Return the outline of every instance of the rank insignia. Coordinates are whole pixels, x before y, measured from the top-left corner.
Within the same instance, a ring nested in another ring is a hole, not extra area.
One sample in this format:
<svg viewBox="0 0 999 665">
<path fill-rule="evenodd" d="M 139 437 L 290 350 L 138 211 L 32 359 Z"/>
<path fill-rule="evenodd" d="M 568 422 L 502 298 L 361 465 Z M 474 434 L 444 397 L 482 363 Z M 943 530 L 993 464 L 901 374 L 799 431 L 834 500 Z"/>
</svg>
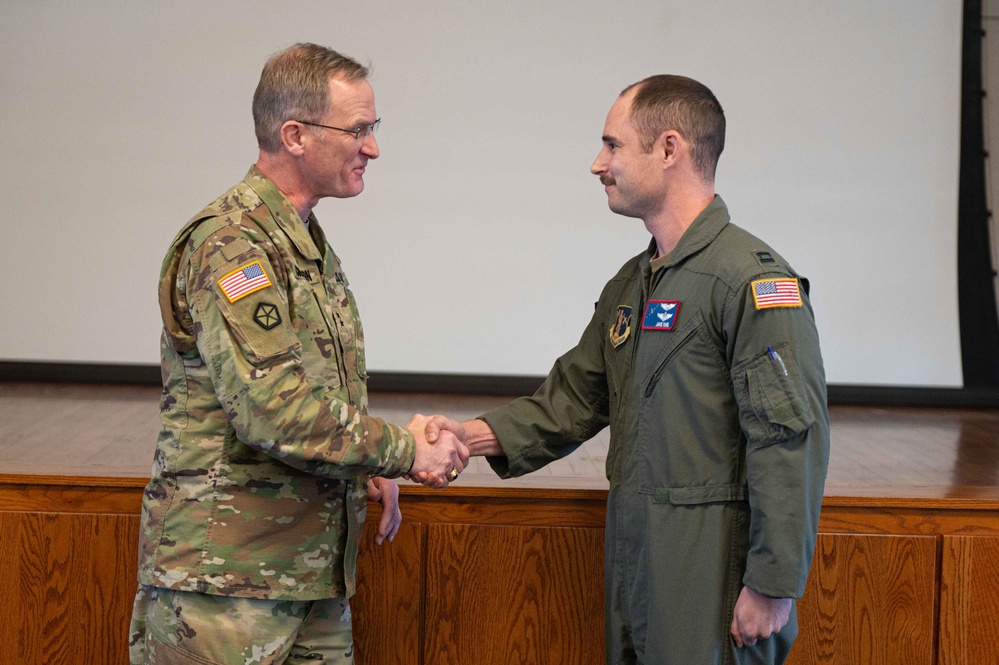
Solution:
<svg viewBox="0 0 999 665">
<path fill-rule="evenodd" d="M 757 310 L 779 307 L 789 307 L 794 308 L 803 307 L 797 278 L 780 278 L 760 280 L 752 282 L 753 296 Z"/>
<path fill-rule="evenodd" d="M 771 252 L 763 251 L 760 251 L 752 253 L 760 265 L 766 267 L 771 266 L 777 263 L 776 259 L 774 257 Z"/>
<path fill-rule="evenodd" d="M 624 343 L 630 334 L 630 326 L 632 311 L 632 307 L 623 305 L 618 307 L 614 325 L 610 329 L 610 339 L 614 347 L 617 347 Z"/>
<path fill-rule="evenodd" d="M 258 260 L 247 264 L 227 274 L 218 280 L 218 285 L 231 304 L 235 302 L 249 294 L 271 286 L 272 284 L 260 261 Z"/>
<path fill-rule="evenodd" d="M 672 300 L 651 300 L 647 303 L 643 319 L 642 330 L 655 330 L 670 331 L 674 329 L 680 307 L 680 301 Z"/>
<path fill-rule="evenodd" d="M 282 321 L 278 308 L 273 304 L 264 302 L 260 302 L 257 307 L 253 316 L 253 320 L 265 330 L 270 330 L 278 326 Z"/>
</svg>

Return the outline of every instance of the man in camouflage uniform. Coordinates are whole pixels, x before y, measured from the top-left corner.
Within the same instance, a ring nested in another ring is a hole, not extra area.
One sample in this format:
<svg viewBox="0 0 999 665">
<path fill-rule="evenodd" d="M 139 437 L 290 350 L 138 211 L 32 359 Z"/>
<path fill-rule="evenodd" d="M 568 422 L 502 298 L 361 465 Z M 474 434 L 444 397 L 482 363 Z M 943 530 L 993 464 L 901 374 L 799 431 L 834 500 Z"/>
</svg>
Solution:
<svg viewBox="0 0 999 665">
<path fill-rule="evenodd" d="M 421 472 L 443 487 L 461 471 L 467 458 L 459 425 L 438 416 L 434 421 L 447 429 L 432 446 L 423 435 L 429 419 L 418 415 L 405 428 L 368 416 L 363 336 L 357 307 L 341 265 L 311 211 L 321 197 L 352 197 L 362 192 L 366 163 L 380 155 L 374 133 L 378 123 L 366 67 L 325 47 L 300 43 L 268 60 L 252 102 L 260 157 L 245 178 L 195 217 L 180 232 L 165 258 L 160 283 L 163 382 L 162 423 L 150 481 L 144 493 L 139 552 L 139 582 L 130 635 L 131 663 L 352 663 L 349 598 L 355 591 L 355 562 L 368 499 L 384 503 L 376 542 L 393 537 L 400 522 L 397 486 L 386 478 Z"/>
</svg>

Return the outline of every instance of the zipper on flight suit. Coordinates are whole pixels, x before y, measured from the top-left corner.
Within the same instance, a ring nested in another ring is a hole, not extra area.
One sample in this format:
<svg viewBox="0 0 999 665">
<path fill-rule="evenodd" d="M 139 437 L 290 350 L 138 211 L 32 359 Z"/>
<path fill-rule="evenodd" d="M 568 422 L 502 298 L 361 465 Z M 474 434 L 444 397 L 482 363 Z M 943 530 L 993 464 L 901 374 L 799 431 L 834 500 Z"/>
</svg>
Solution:
<svg viewBox="0 0 999 665">
<path fill-rule="evenodd" d="M 651 395 L 661 375 L 670 361 L 694 336 L 697 330 L 691 330 L 670 351 L 654 372 L 650 378 L 647 386 L 644 392 L 644 397 L 647 398 Z"/>
<path fill-rule="evenodd" d="M 635 328 L 635 342 L 632 349 L 631 367 L 631 371 L 634 372 L 636 358 L 644 320 L 645 310 L 649 296 L 653 293 L 665 274 L 669 267 L 665 266 L 656 271 L 656 273 L 647 276 L 644 271 L 651 270 L 650 264 L 646 264 L 642 269 L 641 290 L 641 298 L 639 306 L 639 321 Z M 653 280 L 653 284 L 648 284 L 650 276 Z"/>
</svg>

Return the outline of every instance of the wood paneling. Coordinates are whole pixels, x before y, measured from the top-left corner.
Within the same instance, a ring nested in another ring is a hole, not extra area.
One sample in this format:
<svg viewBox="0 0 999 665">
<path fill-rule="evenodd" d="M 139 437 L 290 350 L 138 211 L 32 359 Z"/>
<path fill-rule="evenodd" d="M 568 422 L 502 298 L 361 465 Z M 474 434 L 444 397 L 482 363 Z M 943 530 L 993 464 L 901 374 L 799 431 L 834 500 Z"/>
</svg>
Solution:
<svg viewBox="0 0 999 665">
<path fill-rule="evenodd" d="M 426 665 L 502 665 L 570 665 L 603 663 L 603 533 L 600 529 L 437 525 L 429 527 L 428 538 L 426 631 L 424 652 Z"/>
<path fill-rule="evenodd" d="M 999 663 L 999 537 L 944 536 L 943 541 L 939 665 L 965 665 L 975 663 Z"/>
<path fill-rule="evenodd" d="M 603 528 L 605 521 L 607 493 L 603 491 L 533 489 L 515 488 L 487 488 L 453 485 L 446 490 L 432 490 L 407 483 L 401 487 L 401 494 L 404 498 L 403 520 L 427 523 L 441 523 L 532 526 L 586 527 Z"/>
<path fill-rule="evenodd" d="M 0 602 L 3 608 L 0 624 L 0 663 L 14 665 L 69 663 L 84 665 L 127 662 L 127 630 L 135 588 L 136 564 L 135 547 L 138 537 L 138 516 L 0 512 L 0 571 Z"/>
<path fill-rule="evenodd" d="M 883 536 L 836 534 L 820 534 L 805 595 L 799 603 L 799 624 L 802 628 L 788 663 L 793 664 L 933 665 L 934 661 L 934 619 L 937 572 L 936 559 L 936 538 L 931 536 Z"/>
<path fill-rule="evenodd" d="M 999 411 L 832 407 L 833 444 L 817 549 L 806 593 L 799 605 L 800 636 L 791 656 L 791 664 L 994 665 L 999 658 Z M 515 480 L 499 480 L 480 458 L 446 492 L 405 484 L 400 488 L 404 523 L 394 542 L 375 547 L 372 528 L 380 509 L 372 505 L 358 563 L 359 592 L 352 603 L 358 664 L 601 663 L 603 643 L 602 545 L 607 483 L 601 468 L 607 445 L 605 433 L 543 472 Z M 124 387 L 0 385 L 0 665 L 125 663 L 127 627 L 134 593 L 139 511 L 158 425 L 158 389 Z M 470 418 L 506 400 L 499 398 L 373 394 L 372 412 L 394 422 L 405 422 L 415 410 Z"/>
<path fill-rule="evenodd" d="M 403 523 L 393 541 L 376 545 L 374 539 L 379 512 L 373 506 L 369 513 L 357 565 L 357 591 L 351 602 L 355 643 L 355 664 L 360 665 L 416 665 L 420 664 L 420 646 L 422 642 L 423 592 L 424 584 L 423 557 L 424 525 L 417 523 Z"/>
</svg>

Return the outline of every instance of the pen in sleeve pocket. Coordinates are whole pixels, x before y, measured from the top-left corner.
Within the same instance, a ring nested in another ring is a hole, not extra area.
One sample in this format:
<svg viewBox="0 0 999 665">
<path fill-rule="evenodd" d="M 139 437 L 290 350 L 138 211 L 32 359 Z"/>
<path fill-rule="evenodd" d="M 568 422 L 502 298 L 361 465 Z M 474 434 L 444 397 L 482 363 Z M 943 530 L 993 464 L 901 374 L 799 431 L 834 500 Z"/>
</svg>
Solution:
<svg viewBox="0 0 999 665">
<path fill-rule="evenodd" d="M 787 376 L 788 374 L 786 367 L 782 359 L 778 353 L 770 346 L 768 346 L 767 349 L 770 359 L 778 364 L 783 375 Z"/>
</svg>

